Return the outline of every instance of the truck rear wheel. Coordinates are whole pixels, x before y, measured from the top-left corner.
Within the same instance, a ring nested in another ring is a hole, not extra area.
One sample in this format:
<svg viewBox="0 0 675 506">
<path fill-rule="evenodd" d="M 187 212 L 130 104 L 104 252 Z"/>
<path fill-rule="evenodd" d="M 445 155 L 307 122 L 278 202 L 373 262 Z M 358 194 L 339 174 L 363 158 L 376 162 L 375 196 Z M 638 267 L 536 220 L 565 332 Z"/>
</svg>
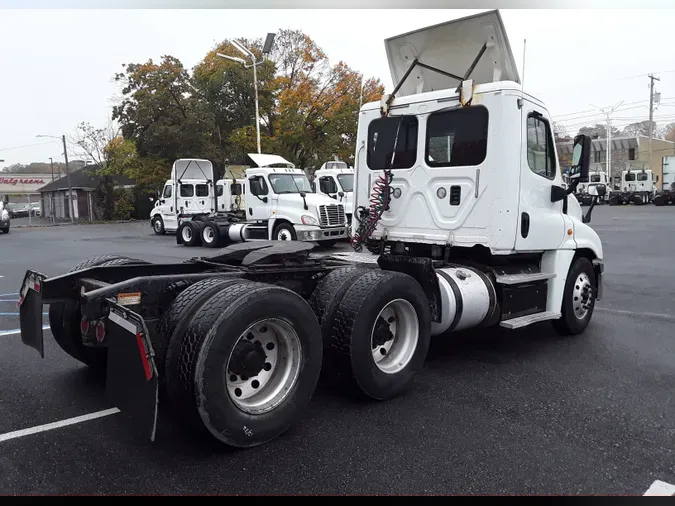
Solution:
<svg viewBox="0 0 675 506">
<path fill-rule="evenodd" d="M 231 278 L 213 277 L 196 282 L 185 289 L 172 301 L 158 324 L 155 336 L 152 342 L 156 358 L 156 363 L 162 387 L 167 383 L 175 382 L 179 366 L 178 359 L 187 328 L 195 312 L 206 300 L 225 288 L 249 281 L 239 278 Z"/>
<path fill-rule="evenodd" d="M 182 241 L 185 246 L 198 246 L 201 242 L 201 228 L 198 223 L 198 222 L 190 220 L 182 223 L 179 228 L 178 232 L 181 236 Z"/>
<path fill-rule="evenodd" d="M 562 315 L 560 319 L 552 322 L 554 328 L 560 335 L 577 335 L 583 333 L 590 322 L 594 309 L 597 289 L 594 271 L 591 261 L 584 257 L 578 257 L 572 263 L 568 275 L 564 293 L 561 311 Z"/>
<path fill-rule="evenodd" d="M 88 347 L 83 344 L 80 326 L 82 317 L 79 302 L 72 301 L 54 302 L 49 305 L 49 321 L 52 334 L 56 342 L 67 354 L 79 361 L 93 368 L 101 368 L 105 367 L 107 356 L 107 349 Z M 135 264 L 148 264 L 144 261 L 116 255 L 104 255 L 84 261 L 73 268 L 68 272 L 72 272 L 90 267 Z"/>
<path fill-rule="evenodd" d="M 176 411 L 193 428 L 233 447 L 253 447 L 274 439 L 289 429 L 299 420 L 316 387 L 322 363 L 322 350 L 319 325 L 310 307 L 299 295 L 282 287 L 250 282 L 243 282 L 223 289 L 204 302 L 191 319 L 180 348 L 176 380 L 168 384 Z"/>
<path fill-rule="evenodd" d="M 324 362 L 331 363 L 334 380 L 346 383 L 356 390 L 376 400 L 386 400 L 400 395 L 410 387 L 413 379 L 425 361 L 431 339 L 431 317 L 428 300 L 420 285 L 411 276 L 401 273 L 374 269 L 359 277 L 348 288 L 331 314 L 326 313 L 321 327 L 325 330 L 324 339 L 327 343 L 327 353 Z"/>
<path fill-rule="evenodd" d="M 220 230 L 217 224 L 213 222 L 205 222 L 201 232 L 201 240 L 203 245 L 207 247 L 214 248 L 218 246 L 220 242 Z"/>
</svg>

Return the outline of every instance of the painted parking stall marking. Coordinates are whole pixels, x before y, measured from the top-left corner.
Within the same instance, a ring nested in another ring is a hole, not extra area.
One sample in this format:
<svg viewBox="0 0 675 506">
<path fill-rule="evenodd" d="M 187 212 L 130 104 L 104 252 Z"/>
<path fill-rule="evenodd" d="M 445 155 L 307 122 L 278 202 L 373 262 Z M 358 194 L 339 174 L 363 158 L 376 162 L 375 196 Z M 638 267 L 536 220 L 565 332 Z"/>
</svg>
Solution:
<svg viewBox="0 0 675 506">
<path fill-rule="evenodd" d="M 675 485 L 670 484 L 666 482 L 659 480 L 655 480 L 649 488 L 642 496 L 675 496 Z"/>
<path fill-rule="evenodd" d="M 88 414 L 37 426 L 25 429 L 18 430 L 3 434 L 0 434 L 0 442 L 19 438 L 72 425 L 116 414 L 121 411 L 117 408 L 108 409 Z"/>
<path fill-rule="evenodd" d="M 12 329 L 10 330 L 0 330 L 0 337 L 13 335 L 17 335 L 21 333 L 21 329 Z M 51 326 L 47 325 L 43 325 L 41 330 L 49 330 Z"/>
</svg>

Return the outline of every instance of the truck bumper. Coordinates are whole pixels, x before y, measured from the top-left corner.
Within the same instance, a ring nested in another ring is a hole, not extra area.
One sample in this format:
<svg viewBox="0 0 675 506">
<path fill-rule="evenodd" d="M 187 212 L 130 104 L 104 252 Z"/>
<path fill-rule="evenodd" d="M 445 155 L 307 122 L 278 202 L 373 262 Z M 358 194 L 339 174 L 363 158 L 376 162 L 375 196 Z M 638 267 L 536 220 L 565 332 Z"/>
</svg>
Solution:
<svg viewBox="0 0 675 506">
<path fill-rule="evenodd" d="M 142 317 L 120 305 L 109 301 L 109 311 L 106 321 L 107 361 L 106 396 L 113 405 L 130 416 L 139 427 L 147 431 L 147 435 L 154 441 L 156 432 L 158 405 L 158 374 L 154 359 L 154 351 L 150 342 L 148 330 Z M 46 276 L 38 272 L 28 270 L 25 275 L 20 292 L 19 304 L 21 337 L 22 342 L 37 351 L 44 359 L 44 342 L 42 326 L 42 286 Z"/>
<path fill-rule="evenodd" d="M 348 237 L 347 230 L 348 230 L 346 226 L 338 227 L 326 227 L 322 228 L 317 226 L 299 225 L 294 225 L 298 241 L 313 241 L 336 240 L 343 239 Z"/>
</svg>

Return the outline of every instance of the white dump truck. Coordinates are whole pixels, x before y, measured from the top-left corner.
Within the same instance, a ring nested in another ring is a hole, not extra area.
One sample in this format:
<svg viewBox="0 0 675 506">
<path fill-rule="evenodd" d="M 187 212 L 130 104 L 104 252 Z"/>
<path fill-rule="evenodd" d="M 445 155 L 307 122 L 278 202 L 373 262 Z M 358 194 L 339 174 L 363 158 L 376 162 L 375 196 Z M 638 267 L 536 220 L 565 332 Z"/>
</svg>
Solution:
<svg viewBox="0 0 675 506">
<path fill-rule="evenodd" d="M 622 171 L 620 191 L 611 192 L 609 199 L 609 205 L 621 205 L 625 204 L 644 205 L 651 202 L 657 192 L 657 179 L 651 170 L 647 169 L 635 170 L 628 170 Z"/>
<path fill-rule="evenodd" d="M 330 161 L 324 163 L 314 174 L 314 184 L 317 193 L 331 197 L 344 205 L 348 222 L 351 223 L 353 206 L 354 169 L 349 167 L 347 163 L 339 161 Z"/>
<path fill-rule="evenodd" d="M 355 151 L 355 204 L 351 253 L 316 256 L 312 242 L 247 241 L 248 223 L 237 228 L 240 242 L 210 255 L 172 264 L 149 262 L 110 254 L 83 262 L 64 274 L 49 276 L 34 270 L 27 271 L 20 289 L 21 340 L 44 357 L 42 313 L 48 303 L 51 335 L 66 353 L 94 368 L 107 367 L 107 390 L 112 402 L 154 440 L 159 402 L 165 404 L 201 435 L 232 447 L 251 447 L 271 441 L 298 423 L 314 392 L 320 375 L 350 393 L 379 401 L 391 399 L 410 389 L 426 358 L 431 337 L 450 339 L 454 331 L 498 326 L 513 330 L 546 321 L 561 335 L 582 334 L 588 326 L 602 292 L 603 250 L 600 238 L 588 224 L 593 204 L 584 215 L 573 193 L 578 182 L 588 176 L 591 140 L 583 135 L 575 137 L 569 188 L 562 188 L 551 119 L 544 102 L 523 91 L 500 16 L 496 10 L 387 39 L 386 48 L 395 87 L 393 94 L 361 107 Z M 259 185 L 253 198 L 247 188 L 247 199 L 262 197 Z M 264 172 L 266 183 L 274 173 Z"/>
<path fill-rule="evenodd" d="M 245 181 L 239 181 L 223 179 L 213 183 L 214 176 L 212 164 L 206 160 L 179 160 L 174 163 L 173 178 L 166 182 L 161 198 L 151 213 L 151 223 L 156 233 L 161 234 L 167 231 L 176 231 L 176 243 L 191 246 L 218 247 L 240 239 L 239 230 L 246 226 L 246 237 L 250 239 L 315 241 L 325 247 L 334 245 L 338 240 L 347 238 L 348 224 L 344 205 L 326 196 L 314 193 L 305 173 L 280 156 L 267 154 L 248 154 L 256 166 L 246 170 Z"/>
</svg>

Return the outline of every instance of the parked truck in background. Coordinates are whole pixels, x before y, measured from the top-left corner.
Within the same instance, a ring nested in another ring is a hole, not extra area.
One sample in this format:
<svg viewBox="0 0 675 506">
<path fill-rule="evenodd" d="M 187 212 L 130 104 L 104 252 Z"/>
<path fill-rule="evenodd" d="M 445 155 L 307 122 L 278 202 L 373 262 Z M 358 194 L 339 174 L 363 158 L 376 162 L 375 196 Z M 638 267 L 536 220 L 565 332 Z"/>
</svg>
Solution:
<svg viewBox="0 0 675 506">
<path fill-rule="evenodd" d="M 596 172 L 590 172 L 587 183 L 580 183 L 577 188 L 576 196 L 582 206 L 589 206 L 593 200 L 595 194 L 597 197 L 597 191 L 589 192 L 589 189 L 593 186 L 602 185 L 605 189 L 605 195 L 601 198 L 597 198 L 597 204 L 603 204 L 607 202 L 609 198 L 609 187 L 606 174 L 607 173 L 598 171 Z"/>
<path fill-rule="evenodd" d="M 650 203 L 656 194 L 657 188 L 658 176 L 655 177 L 652 171 L 648 169 L 634 170 L 628 170 L 622 171 L 620 189 L 619 191 L 612 191 L 608 201 L 610 206 L 627 204 L 642 205 Z"/>
<path fill-rule="evenodd" d="M 447 339 L 453 331 L 499 326 L 512 330 L 547 321 L 563 336 L 584 333 L 602 293 L 603 255 L 601 240 L 588 224 L 595 201 L 584 216 L 573 193 L 580 180 L 588 177 L 591 139 L 583 134 L 575 137 L 569 187 L 563 189 L 549 113 L 543 102 L 523 90 L 499 12 L 491 11 L 388 39 L 385 43 L 395 92 L 360 108 L 355 160 L 353 253 L 315 256 L 311 242 L 245 241 L 251 222 L 238 227 L 240 242 L 211 255 L 173 264 L 157 264 L 109 254 L 76 265 L 71 272 L 51 277 L 34 270 L 27 271 L 20 289 L 21 340 L 44 356 L 42 306 L 48 303 L 51 334 L 65 352 L 91 367 L 107 367 L 106 389 L 113 403 L 155 439 L 158 402 L 164 402 L 196 432 L 231 447 L 251 447 L 271 441 L 299 422 L 321 376 L 349 392 L 383 402 L 407 391 L 425 362 L 432 335 Z M 281 171 L 262 170 L 247 176 L 246 200 L 264 198 L 262 178 L 269 187 L 274 175 L 295 176 Z"/>
<path fill-rule="evenodd" d="M 347 163 L 339 161 L 330 161 L 324 163 L 314 174 L 314 184 L 317 193 L 325 195 L 336 200 L 344 205 L 347 220 L 351 225 L 353 210 L 354 170 Z"/>
<path fill-rule="evenodd" d="M 191 246 L 218 247 L 240 239 L 239 231 L 246 225 L 246 239 L 315 241 L 326 247 L 334 245 L 337 240 L 347 238 L 348 221 L 345 214 L 344 205 L 326 196 L 315 194 L 304 172 L 280 156 L 267 154 L 248 154 L 257 167 L 247 168 L 244 180 L 224 179 L 214 182 L 213 164 L 205 160 L 177 160 L 173 166 L 179 169 L 181 177 L 175 177 L 165 183 L 162 199 L 151 213 L 151 223 L 156 233 L 162 234 L 168 231 L 176 231 L 176 243 Z"/>
</svg>

